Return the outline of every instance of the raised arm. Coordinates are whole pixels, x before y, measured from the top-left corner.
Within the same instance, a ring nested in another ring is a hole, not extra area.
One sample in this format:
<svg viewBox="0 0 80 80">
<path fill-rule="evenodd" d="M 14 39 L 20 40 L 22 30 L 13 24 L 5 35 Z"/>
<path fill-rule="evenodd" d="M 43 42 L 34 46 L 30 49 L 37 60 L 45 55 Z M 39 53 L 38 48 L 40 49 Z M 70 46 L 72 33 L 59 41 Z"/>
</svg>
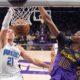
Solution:
<svg viewBox="0 0 80 80">
<path fill-rule="evenodd" d="M 7 29 L 3 30 L 1 30 L 0 35 L 0 49 L 2 49 L 6 43 L 6 37 Z"/>
<path fill-rule="evenodd" d="M 11 20 L 12 16 L 13 13 L 11 8 L 10 7 L 3 21 L 1 30 L 0 35 L 0 49 L 3 48 L 6 43 L 6 37 L 7 29 L 9 28 L 9 24 Z"/>
<path fill-rule="evenodd" d="M 1 31 L 2 30 L 10 28 L 9 27 L 10 22 L 12 18 L 13 13 L 13 9 L 14 8 L 10 7 L 5 17 L 4 18 L 2 25 Z"/>
<path fill-rule="evenodd" d="M 52 21 L 51 16 L 49 16 L 46 10 L 42 7 L 38 7 L 39 10 L 41 15 L 43 18 L 45 22 L 48 26 L 51 33 L 52 34 L 56 37 L 57 37 L 60 32 L 54 22 Z"/>
<path fill-rule="evenodd" d="M 21 57 L 22 55 L 23 59 L 27 60 L 31 63 L 37 66 L 45 68 L 49 68 L 49 65 L 37 59 L 35 59 L 28 55 L 26 50 L 24 49 L 20 46 L 17 47 L 19 48 L 21 52 Z"/>
</svg>

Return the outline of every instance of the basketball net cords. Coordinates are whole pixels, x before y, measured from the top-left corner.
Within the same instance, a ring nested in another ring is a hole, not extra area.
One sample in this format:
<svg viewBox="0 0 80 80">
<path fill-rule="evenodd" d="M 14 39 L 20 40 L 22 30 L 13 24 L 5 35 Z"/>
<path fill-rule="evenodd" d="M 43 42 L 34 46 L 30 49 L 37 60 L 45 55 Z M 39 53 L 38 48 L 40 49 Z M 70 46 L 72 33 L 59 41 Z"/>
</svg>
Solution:
<svg viewBox="0 0 80 80">
<path fill-rule="evenodd" d="M 23 19 L 31 21 L 30 20 L 30 16 L 37 7 L 29 7 L 25 8 L 13 8 L 15 12 L 12 17 L 11 24 L 12 24 L 18 19 Z M 26 11 L 26 9 L 27 9 L 27 10 Z"/>
</svg>

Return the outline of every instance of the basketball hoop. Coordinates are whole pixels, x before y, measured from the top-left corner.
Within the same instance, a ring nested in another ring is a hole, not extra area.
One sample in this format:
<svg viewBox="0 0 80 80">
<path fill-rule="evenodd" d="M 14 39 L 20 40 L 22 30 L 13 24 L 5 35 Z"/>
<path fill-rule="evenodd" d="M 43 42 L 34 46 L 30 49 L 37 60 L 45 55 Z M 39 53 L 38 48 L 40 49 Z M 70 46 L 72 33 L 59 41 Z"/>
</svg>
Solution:
<svg viewBox="0 0 80 80">
<path fill-rule="evenodd" d="M 18 6 L 17 8 L 13 8 L 14 11 L 13 16 L 11 20 L 11 25 L 15 23 L 14 22 L 18 19 L 22 19 L 26 20 L 30 23 L 31 23 L 30 18 L 31 14 L 33 13 L 36 8 L 37 7 L 26 7 L 28 8 L 21 7 L 19 8 Z"/>
<path fill-rule="evenodd" d="M 19 36 L 24 35 L 25 37 L 28 33 L 30 29 L 30 23 L 31 25 L 30 17 L 32 13 L 33 13 L 36 8 L 37 7 L 26 7 L 28 8 L 20 7 L 16 7 L 18 8 L 14 7 L 13 8 L 12 7 L 13 13 L 11 21 L 11 27 L 14 31 L 16 36 L 17 35 L 21 35 Z"/>
</svg>

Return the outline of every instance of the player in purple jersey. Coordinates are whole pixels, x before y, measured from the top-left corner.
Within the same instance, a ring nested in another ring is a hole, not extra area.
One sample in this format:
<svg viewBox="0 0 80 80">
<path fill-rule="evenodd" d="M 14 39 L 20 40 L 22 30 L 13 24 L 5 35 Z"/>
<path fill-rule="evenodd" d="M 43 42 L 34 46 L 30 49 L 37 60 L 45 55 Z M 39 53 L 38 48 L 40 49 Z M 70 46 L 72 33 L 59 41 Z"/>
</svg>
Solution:
<svg viewBox="0 0 80 80">
<path fill-rule="evenodd" d="M 50 74 L 51 75 L 51 79 L 49 80 L 80 80 L 80 31 L 76 32 L 72 37 L 71 35 L 71 39 L 67 39 L 65 35 L 60 31 L 58 29 L 54 22 L 53 22 L 51 18 L 48 14 L 46 10 L 42 7 L 38 7 L 41 15 L 43 18 L 45 22 L 48 26 L 51 33 L 55 36 L 58 41 L 58 50 L 56 58 L 54 64 L 53 68 Z"/>
</svg>

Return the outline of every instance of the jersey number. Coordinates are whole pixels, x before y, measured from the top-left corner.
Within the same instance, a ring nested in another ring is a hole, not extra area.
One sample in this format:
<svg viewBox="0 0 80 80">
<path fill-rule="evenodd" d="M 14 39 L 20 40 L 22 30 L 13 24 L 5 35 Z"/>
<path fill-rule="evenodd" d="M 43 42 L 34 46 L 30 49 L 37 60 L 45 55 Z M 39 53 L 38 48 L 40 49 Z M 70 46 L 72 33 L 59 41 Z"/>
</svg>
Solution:
<svg viewBox="0 0 80 80">
<path fill-rule="evenodd" d="M 13 58 L 12 57 L 8 57 L 7 65 L 13 66 Z"/>
</svg>

